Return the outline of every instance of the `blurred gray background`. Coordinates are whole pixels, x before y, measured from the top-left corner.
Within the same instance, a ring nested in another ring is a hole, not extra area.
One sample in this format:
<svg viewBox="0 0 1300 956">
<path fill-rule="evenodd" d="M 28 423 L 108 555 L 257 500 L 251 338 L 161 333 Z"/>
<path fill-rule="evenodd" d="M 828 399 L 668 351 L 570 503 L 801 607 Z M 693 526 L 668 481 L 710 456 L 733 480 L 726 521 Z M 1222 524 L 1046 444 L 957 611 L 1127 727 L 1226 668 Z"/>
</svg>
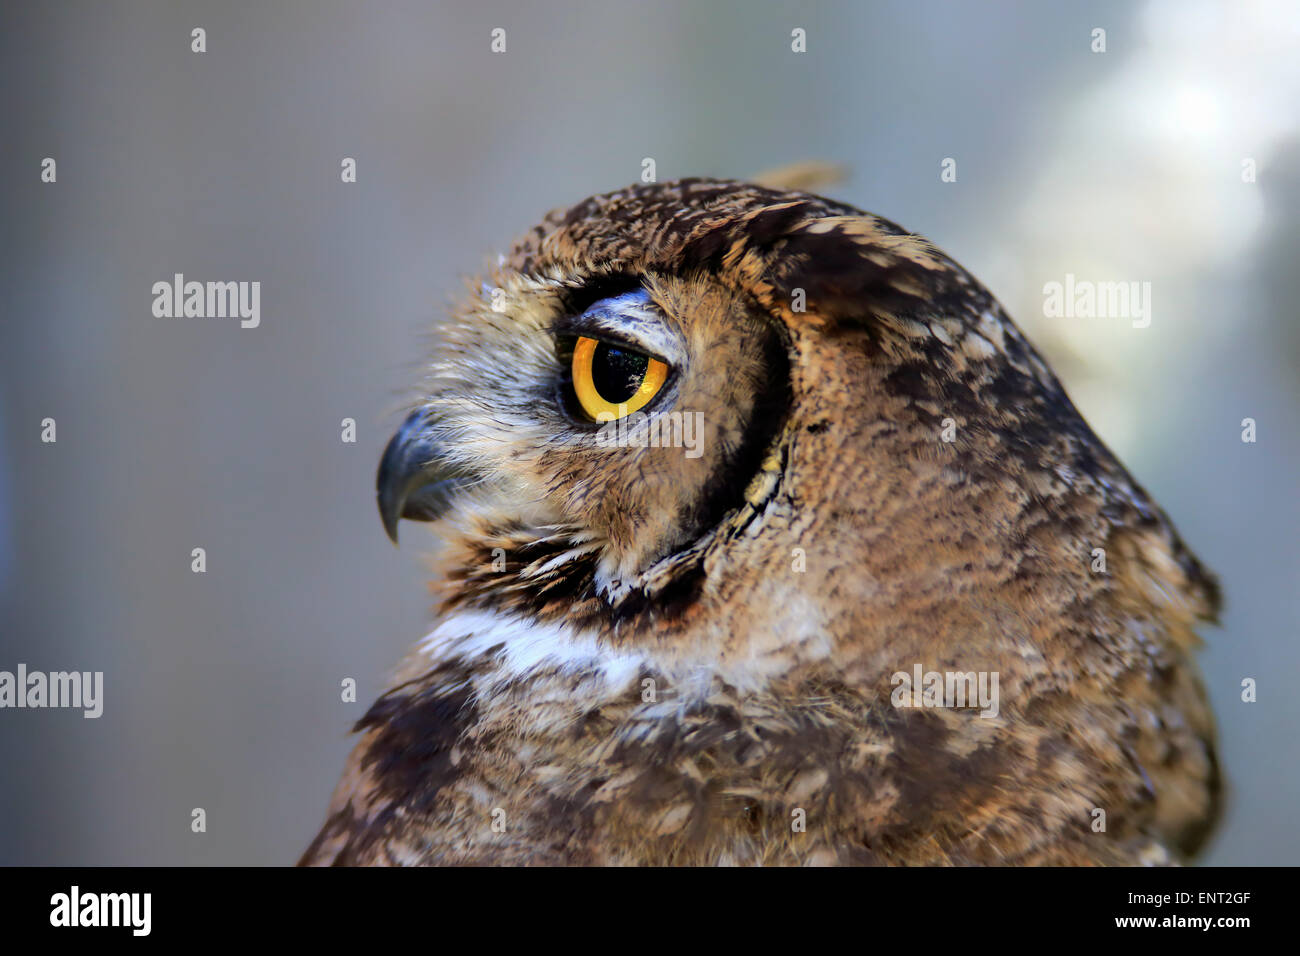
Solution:
<svg viewBox="0 0 1300 956">
<path fill-rule="evenodd" d="M 385 540 L 372 502 L 375 463 L 430 349 L 430 324 L 473 271 L 549 209 L 634 181 L 650 156 L 661 180 L 687 175 L 745 176 L 803 158 L 845 163 L 851 178 L 828 192 L 927 235 L 986 282 L 1056 366 L 1080 408 L 1224 581 L 1224 626 L 1208 630 L 1202 664 L 1221 722 L 1221 751 L 1231 788 L 1228 813 L 1207 863 L 1300 863 L 1299 514 L 1297 497 L 1300 342 L 1300 23 L 1293 3 L 916 3 L 152 3 L 100 2 L 3 5 L 3 258 L 0 330 L 0 668 L 104 670 L 106 707 L 97 721 L 73 711 L 0 710 L 0 864 L 281 864 L 293 862 L 315 833 L 349 745 L 347 731 L 429 619 L 421 557 L 435 542 L 411 524 L 398 551 Z M 261 327 L 241 330 L 236 319 L 155 319 L 150 286 L 179 272 L 192 279 L 261 281 Z M 1065 277 L 1152 282 L 1152 322 L 1044 318 L 1042 286 Z M 340 183 L 341 158 L 357 158 L 358 183 Z M 359 703 L 340 701 L 340 680 L 357 678 Z M 1259 702 L 1240 702 L 1243 677 L 1259 680 Z M 359 423 L 357 444 L 339 441 L 343 417 Z M 44 417 L 57 419 L 57 444 L 39 441 Z M 207 30 L 207 53 L 191 53 L 191 28 Z M 193 547 L 207 549 L 207 573 L 190 572 Z M 44 157 L 57 159 L 57 183 L 39 181 Z M 957 159 L 958 182 L 940 182 L 940 162 Z M 207 833 L 190 832 L 193 807 L 207 810 Z M 1258 421 L 1257 443 L 1239 440 L 1244 417 Z M 807 30 L 807 53 L 790 52 L 793 28 Z M 494 27 L 506 29 L 506 53 L 489 52 Z M 1091 52 L 1093 28 L 1106 29 L 1106 53 Z M 1256 160 L 1257 182 L 1241 181 L 1245 158 Z"/>
</svg>

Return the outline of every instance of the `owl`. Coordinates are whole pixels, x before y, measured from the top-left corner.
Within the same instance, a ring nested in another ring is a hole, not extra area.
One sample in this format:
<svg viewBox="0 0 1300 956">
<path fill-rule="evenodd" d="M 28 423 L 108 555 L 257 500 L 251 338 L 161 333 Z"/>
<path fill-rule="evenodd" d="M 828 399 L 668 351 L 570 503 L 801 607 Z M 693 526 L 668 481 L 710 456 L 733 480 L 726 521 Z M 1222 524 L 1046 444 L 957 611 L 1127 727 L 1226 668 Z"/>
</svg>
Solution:
<svg viewBox="0 0 1300 956">
<path fill-rule="evenodd" d="M 1197 624 L 1216 618 L 1219 589 L 1161 511 L 1083 421 L 1050 369 L 983 285 L 930 243 L 881 218 L 813 194 L 733 181 L 691 179 L 625 188 L 552 213 L 515 243 L 440 327 L 438 351 L 416 405 L 383 454 L 377 482 L 380 517 L 394 541 L 400 518 L 433 523 L 435 620 L 366 715 L 324 824 L 300 862 L 315 865 L 1036 865 L 1179 864 L 1205 842 L 1220 806 L 1213 719 L 1195 662 Z"/>
</svg>

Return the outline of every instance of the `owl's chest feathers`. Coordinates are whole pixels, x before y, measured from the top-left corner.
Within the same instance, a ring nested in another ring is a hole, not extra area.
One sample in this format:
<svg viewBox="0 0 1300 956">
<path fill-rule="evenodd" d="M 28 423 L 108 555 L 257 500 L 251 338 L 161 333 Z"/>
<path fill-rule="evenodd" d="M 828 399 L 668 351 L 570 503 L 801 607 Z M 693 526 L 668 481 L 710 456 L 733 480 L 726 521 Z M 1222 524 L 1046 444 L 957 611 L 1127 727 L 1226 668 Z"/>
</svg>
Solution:
<svg viewBox="0 0 1300 956">
<path fill-rule="evenodd" d="M 885 841 L 855 862 L 868 862 L 910 836 L 913 814 L 959 813 L 1007 778 L 1000 759 L 992 758 L 993 722 L 977 721 L 973 732 L 967 715 L 899 712 L 880 687 L 845 687 L 814 660 L 783 674 L 765 674 L 747 662 L 704 661 L 681 651 L 647 650 L 612 652 L 589 633 L 482 612 L 450 616 L 421 646 L 426 676 L 410 698 L 416 708 L 454 724 L 416 734 L 424 742 L 436 734 L 448 747 L 431 758 L 435 773 L 421 784 L 436 791 L 433 853 L 441 860 L 499 860 L 524 845 L 533 860 L 560 834 L 568 834 L 557 859 L 582 862 L 814 862 L 872 832 Z M 500 818 L 503 829 L 491 830 L 486 821 Z M 1014 746 L 1002 753 L 1024 757 Z"/>
<path fill-rule="evenodd" d="M 1130 797 L 1143 783 L 1119 753 L 1084 745 L 1075 732 L 1086 710 L 1089 724 L 1106 728 L 1098 740 L 1125 740 L 1127 716 L 1109 705 L 1115 695 L 1083 698 L 1051 692 L 1075 679 L 1018 653 L 997 661 L 1006 697 L 1001 715 L 985 720 L 974 710 L 899 708 L 892 703 L 889 673 L 902 657 L 856 654 L 844 643 L 866 619 L 827 618 L 815 598 L 775 590 L 754 609 L 735 601 L 718 630 L 691 629 L 612 644 L 607 633 L 485 609 L 450 612 L 404 667 L 403 682 L 373 709 L 361 764 L 371 770 L 374 792 L 396 817 L 378 816 L 371 832 L 406 832 L 416 858 L 442 862 L 948 862 L 995 862 L 1086 839 L 1090 808 Z M 1020 689 L 1045 694 L 1033 722 L 1017 717 Z M 905 659 L 937 664 L 936 649 L 917 646 Z M 1197 740 L 1176 742 L 1191 754 Z M 1120 698 L 1136 702 L 1132 686 Z"/>
<path fill-rule="evenodd" d="M 823 665 L 829 655 L 824 647 L 804 656 L 794 653 L 764 659 L 766 637 L 754 634 L 748 657 L 708 655 L 685 646 L 611 648 L 592 632 L 555 624 L 528 622 L 490 612 L 469 611 L 452 616 L 423 641 L 407 672 L 423 674 L 415 681 L 422 699 L 457 697 L 462 701 L 458 731 L 466 744 L 511 742 L 535 762 L 570 761 L 574 768 L 593 768 L 611 748 L 656 746 L 666 752 L 702 754 L 706 744 L 739 734 L 774 739 L 801 729 L 811 733 L 838 720 L 857 719 L 879 699 L 889 700 L 879 688 L 847 688 Z"/>
</svg>

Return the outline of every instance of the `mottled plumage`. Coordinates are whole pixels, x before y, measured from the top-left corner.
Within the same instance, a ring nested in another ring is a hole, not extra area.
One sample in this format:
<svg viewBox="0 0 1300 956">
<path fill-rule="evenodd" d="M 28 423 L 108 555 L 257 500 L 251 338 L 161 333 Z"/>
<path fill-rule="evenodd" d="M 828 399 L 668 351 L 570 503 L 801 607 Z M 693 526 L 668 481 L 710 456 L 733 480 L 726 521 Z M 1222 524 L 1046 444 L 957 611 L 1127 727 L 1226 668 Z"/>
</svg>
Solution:
<svg viewBox="0 0 1300 956">
<path fill-rule="evenodd" d="M 1196 623 L 1214 619 L 1218 590 L 1159 509 L 1089 429 L 1051 372 L 985 288 L 933 246 L 882 219 L 816 196 L 727 181 L 688 180 L 627 188 L 552 214 L 520 240 L 444 327 L 423 400 L 384 458 L 379 504 L 390 529 L 402 515 L 438 522 L 437 622 L 357 728 L 362 735 L 305 864 L 644 864 L 1112 864 L 1178 862 L 1201 843 L 1216 816 L 1218 787 L 1211 714 L 1192 659 Z M 700 411 L 706 429 L 698 458 L 678 448 L 605 447 L 565 402 L 564 331 L 578 318 L 606 323 L 673 366 L 654 411 Z M 1000 710 L 894 707 L 891 674 L 923 669 L 999 673 Z M 596 305 L 638 289 L 648 291 L 647 314 Z M 1092 570 L 1096 548 L 1105 549 L 1106 572 Z"/>
</svg>

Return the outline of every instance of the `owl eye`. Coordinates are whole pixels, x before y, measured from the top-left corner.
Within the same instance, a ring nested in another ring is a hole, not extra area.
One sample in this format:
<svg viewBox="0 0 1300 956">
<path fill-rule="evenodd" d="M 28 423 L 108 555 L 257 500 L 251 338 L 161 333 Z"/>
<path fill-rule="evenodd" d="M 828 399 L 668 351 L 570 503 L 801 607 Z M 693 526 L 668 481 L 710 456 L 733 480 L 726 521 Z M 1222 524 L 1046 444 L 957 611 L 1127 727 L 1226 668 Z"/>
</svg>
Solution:
<svg viewBox="0 0 1300 956">
<path fill-rule="evenodd" d="M 663 362 L 648 355 L 622 346 L 614 345 L 586 336 L 579 336 L 574 344 L 571 366 L 573 388 L 582 410 L 594 421 L 607 421 L 622 418 L 643 407 L 661 390 L 667 378 L 668 366 Z"/>
</svg>

